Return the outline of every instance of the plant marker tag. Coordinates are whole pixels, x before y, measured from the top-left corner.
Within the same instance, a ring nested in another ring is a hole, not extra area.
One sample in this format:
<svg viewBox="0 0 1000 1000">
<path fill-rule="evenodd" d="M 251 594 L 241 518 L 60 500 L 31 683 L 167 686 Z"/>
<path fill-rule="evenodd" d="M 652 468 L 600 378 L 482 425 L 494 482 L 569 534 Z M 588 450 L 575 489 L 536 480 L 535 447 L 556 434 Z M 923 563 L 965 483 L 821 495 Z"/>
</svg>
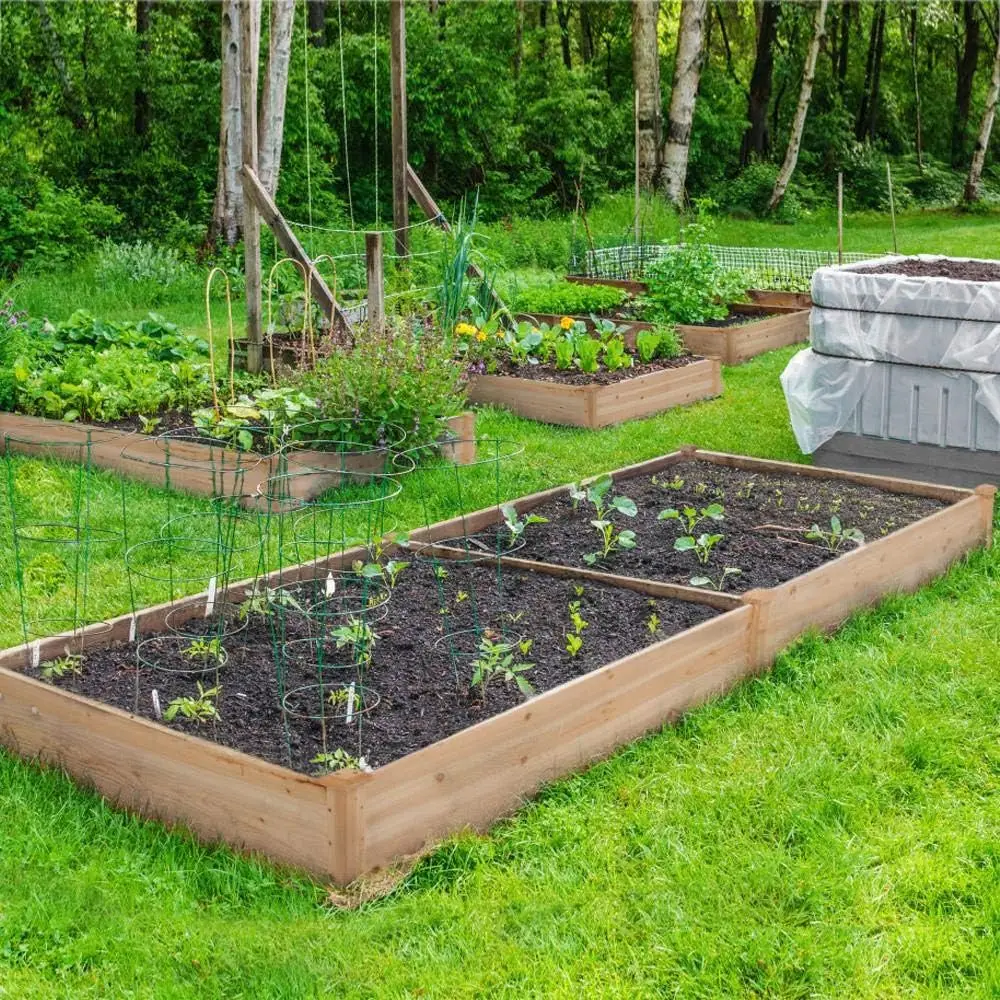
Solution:
<svg viewBox="0 0 1000 1000">
<path fill-rule="evenodd" d="M 332 597 L 336 590 L 336 586 L 335 579 L 331 571 L 329 572 L 325 584 L 325 595 L 328 597 Z"/>
<path fill-rule="evenodd" d="M 213 575 L 209 582 L 204 617 L 209 618 L 213 612 L 216 597 L 217 579 Z"/>
<path fill-rule="evenodd" d="M 162 719 L 162 713 L 158 690 L 154 688 L 151 692 L 151 696 L 154 712 L 157 719 Z"/>
<path fill-rule="evenodd" d="M 132 615 L 130 623 L 129 636 L 128 641 L 133 643 L 136 639 L 137 633 L 137 616 Z"/>
<path fill-rule="evenodd" d="M 348 689 L 348 696 L 345 722 L 350 724 L 353 718 L 355 703 L 355 683 L 351 682 Z"/>
<path fill-rule="evenodd" d="M 31 643 L 30 651 L 31 663 L 32 668 L 37 668 L 40 663 L 40 640 L 36 640 Z"/>
</svg>

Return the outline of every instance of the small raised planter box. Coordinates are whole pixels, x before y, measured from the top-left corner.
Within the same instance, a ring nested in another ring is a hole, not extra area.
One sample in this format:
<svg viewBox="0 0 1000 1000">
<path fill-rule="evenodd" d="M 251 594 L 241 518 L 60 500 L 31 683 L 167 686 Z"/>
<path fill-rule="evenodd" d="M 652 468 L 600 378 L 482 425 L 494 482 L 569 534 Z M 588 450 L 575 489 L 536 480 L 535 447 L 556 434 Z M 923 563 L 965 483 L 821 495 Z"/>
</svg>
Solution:
<svg viewBox="0 0 1000 1000">
<path fill-rule="evenodd" d="M 502 406 L 521 416 L 545 422 L 594 429 L 652 415 L 679 406 L 720 395 L 723 390 L 720 362 L 716 359 L 700 358 L 680 367 L 664 369 L 635 377 L 627 377 L 611 384 L 570 385 L 505 375 L 483 375 L 473 377 L 468 385 L 469 402 Z"/>
<path fill-rule="evenodd" d="M 940 573 L 971 549 L 991 543 L 993 488 L 971 491 L 687 449 L 613 473 L 619 483 L 694 459 L 758 474 L 776 473 L 837 481 L 941 502 L 936 512 L 779 586 L 735 596 L 585 570 L 508 559 L 508 565 L 544 575 L 580 577 L 662 598 L 700 601 L 719 612 L 706 621 L 552 689 L 502 713 L 367 773 L 342 771 L 324 778 L 310 777 L 151 722 L 24 676 L 29 664 L 63 655 L 67 645 L 91 650 L 163 629 L 168 611 L 201 618 L 207 595 L 153 608 L 68 636 L 57 636 L 0 653 L 0 741 L 14 752 L 58 765 L 117 804 L 148 817 L 185 825 L 202 838 L 256 851 L 346 884 L 367 871 L 429 848 L 442 837 L 466 827 L 484 828 L 519 805 L 543 784 L 578 769 L 769 665 L 777 652 L 808 627 L 831 627 L 855 610 L 893 592 L 912 590 Z M 413 532 L 409 544 L 426 546 L 479 532 L 498 522 L 499 510 L 490 508 Z M 268 587 L 321 577 L 363 555 L 359 549 L 265 577 Z M 521 498 L 515 505 L 524 513 L 567 491 L 562 487 Z M 247 580 L 227 588 L 229 601 L 242 601 L 251 583 Z"/>
<path fill-rule="evenodd" d="M 372 475 L 391 471 L 391 452 L 376 448 L 339 452 L 324 452 L 304 448 L 291 451 L 284 457 L 234 450 L 204 437 L 196 438 L 154 436 L 81 423 L 0 412 L 0 450 L 79 461 L 83 454 L 92 465 L 155 484 L 203 496 L 268 496 L 268 483 L 279 475 L 282 479 L 281 488 L 297 500 L 309 500 L 340 482 L 342 475 Z M 461 465 L 475 461 L 475 413 L 466 411 L 447 420 L 447 431 L 440 444 L 442 454 Z"/>
<path fill-rule="evenodd" d="M 747 322 L 721 327 L 679 324 L 677 331 L 686 349 L 693 354 L 718 359 L 725 365 L 740 364 L 763 353 L 807 341 L 809 334 L 809 309 L 798 305 L 786 307 L 763 302 L 732 303 L 729 307 L 731 315 L 748 317 Z M 656 324 L 635 320 L 613 320 L 623 328 L 626 344 L 634 346 L 636 333 L 654 328 Z M 562 317 L 554 314 L 518 314 L 517 319 L 557 325 Z M 593 321 L 587 316 L 571 316 L 573 320 L 584 323 L 588 329 L 593 329 Z"/>
</svg>

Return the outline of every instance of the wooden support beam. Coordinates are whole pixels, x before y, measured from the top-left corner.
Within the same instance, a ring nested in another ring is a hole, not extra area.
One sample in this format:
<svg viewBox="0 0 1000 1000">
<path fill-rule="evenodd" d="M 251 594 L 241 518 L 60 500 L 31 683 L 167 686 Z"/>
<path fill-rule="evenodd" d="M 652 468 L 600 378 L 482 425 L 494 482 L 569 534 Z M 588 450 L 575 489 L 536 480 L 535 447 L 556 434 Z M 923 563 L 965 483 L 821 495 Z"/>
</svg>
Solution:
<svg viewBox="0 0 1000 1000">
<path fill-rule="evenodd" d="M 309 292 L 329 320 L 339 322 L 346 331 L 353 333 L 353 326 L 349 318 L 335 300 L 329 288 L 253 170 L 244 165 L 241 175 L 245 200 L 252 202 L 263 219 L 271 229 L 285 254 L 305 268 L 309 276 Z"/>
<path fill-rule="evenodd" d="M 393 218 L 395 234 L 395 252 L 402 257 L 409 257 L 407 178 L 408 156 L 407 121 L 405 0 L 390 0 L 391 112 L 393 200 Z"/>
<path fill-rule="evenodd" d="M 240 107 L 242 156 L 243 168 L 257 171 L 257 89 L 261 0 L 240 0 Z M 253 200 L 243 197 L 243 233 L 245 253 L 245 285 L 247 328 L 247 370 L 252 373 L 261 372 L 263 365 L 263 345 L 261 294 L 260 219 Z"/>
<path fill-rule="evenodd" d="M 365 237 L 366 259 L 368 324 L 371 331 L 381 333 L 385 326 L 385 314 L 383 268 L 383 232 L 366 232 Z"/>
</svg>

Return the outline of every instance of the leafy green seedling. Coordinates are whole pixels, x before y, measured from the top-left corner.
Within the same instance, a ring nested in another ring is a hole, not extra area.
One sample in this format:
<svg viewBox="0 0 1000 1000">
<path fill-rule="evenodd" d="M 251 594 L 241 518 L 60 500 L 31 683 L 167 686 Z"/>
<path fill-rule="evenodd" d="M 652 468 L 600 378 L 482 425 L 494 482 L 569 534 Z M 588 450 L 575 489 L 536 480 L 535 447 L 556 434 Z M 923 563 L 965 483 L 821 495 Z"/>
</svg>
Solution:
<svg viewBox="0 0 1000 1000">
<path fill-rule="evenodd" d="M 692 536 L 682 536 L 676 539 L 673 547 L 677 552 L 693 551 L 701 564 L 706 565 L 715 546 L 725 537 L 721 534 L 710 534 L 703 533 L 696 538 Z"/>
<path fill-rule="evenodd" d="M 40 672 L 42 677 L 49 679 L 58 679 L 70 674 L 77 675 L 82 673 L 83 656 L 79 655 L 68 654 L 42 664 Z"/>
<path fill-rule="evenodd" d="M 582 637 L 575 633 L 566 633 L 566 650 L 571 657 L 575 658 L 579 653 L 583 645 L 583 641 Z"/>
<path fill-rule="evenodd" d="M 495 641 L 485 635 L 478 646 L 479 655 L 471 664 L 473 671 L 470 686 L 479 689 L 485 702 L 487 688 L 497 678 L 509 683 L 514 683 L 525 696 L 530 696 L 535 690 L 524 675 L 534 667 L 533 663 L 515 662 L 515 644 Z"/>
<path fill-rule="evenodd" d="M 860 529 L 850 527 L 844 528 L 838 516 L 832 516 L 830 522 L 830 527 L 828 531 L 816 524 L 805 534 L 807 539 L 820 541 L 831 551 L 837 551 L 844 542 L 850 541 L 859 546 L 863 544 L 865 539 Z"/>
<path fill-rule="evenodd" d="M 163 714 L 164 721 L 172 721 L 179 715 L 187 719 L 202 722 L 206 722 L 221 718 L 215 703 L 221 692 L 221 686 L 216 686 L 206 690 L 202 684 L 197 682 L 198 697 L 179 697 L 172 700 Z"/>
<path fill-rule="evenodd" d="M 504 522 L 507 528 L 509 537 L 508 542 L 508 547 L 512 547 L 524 534 L 527 527 L 534 524 L 548 523 L 548 519 L 543 516 L 529 513 L 522 518 L 514 505 L 509 503 L 501 506 L 501 512 L 504 518 Z"/>
<path fill-rule="evenodd" d="M 741 575 L 742 571 L 736 567 L 725 567 L 721 575 L 715 578 L 707 576 L 695 576 L 690 579 L 690 585 L 697 587 L 701 587 L 714 590 L 721 592 L 724 588 L 726 580 L 732 576 Z"/>
<path fill-rule="evenodd" d="M 664 509 L 658 516 L 658 520 L 671 520 L 675 519 L 681 521 L 688 534 L 693 534 L 698 526 L 702 521 L 709 520 L 717 522 L 724 520 L 724 507 L 716 502 L 699 510 L 688 505 L 680 510 L 672 508 Z"/>
</svg>

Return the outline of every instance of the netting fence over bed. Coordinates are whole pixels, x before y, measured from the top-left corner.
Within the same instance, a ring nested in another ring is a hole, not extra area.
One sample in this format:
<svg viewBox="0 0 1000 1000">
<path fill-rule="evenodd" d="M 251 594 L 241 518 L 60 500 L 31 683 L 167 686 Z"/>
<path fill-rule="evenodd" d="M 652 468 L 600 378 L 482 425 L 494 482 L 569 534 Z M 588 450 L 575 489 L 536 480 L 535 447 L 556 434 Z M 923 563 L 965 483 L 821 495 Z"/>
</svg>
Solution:
<svg viewBox="0 0 1000 1000">
<path fill-rule="evenodd" d="M 745 277 L 748 287 L 779 289 L 807 289 L 813 273 L 818 268 L 839 263 L 837 251 L 722 246 L 709 243 L 708 248 L 719 265 L 727 270 L 736 271 Z M 574 250 L 571 261 L 571 273 L 602 278 L 625 279 L 641 279 L 649 265 L 660 260 L 678 248 L 679 244 L 626 244 L 617 246 L 587 250 Z M 843 253 L 842 264 L 855 263 L 875 258 L 882 255 L 859 253 Z"/>
</svg>

